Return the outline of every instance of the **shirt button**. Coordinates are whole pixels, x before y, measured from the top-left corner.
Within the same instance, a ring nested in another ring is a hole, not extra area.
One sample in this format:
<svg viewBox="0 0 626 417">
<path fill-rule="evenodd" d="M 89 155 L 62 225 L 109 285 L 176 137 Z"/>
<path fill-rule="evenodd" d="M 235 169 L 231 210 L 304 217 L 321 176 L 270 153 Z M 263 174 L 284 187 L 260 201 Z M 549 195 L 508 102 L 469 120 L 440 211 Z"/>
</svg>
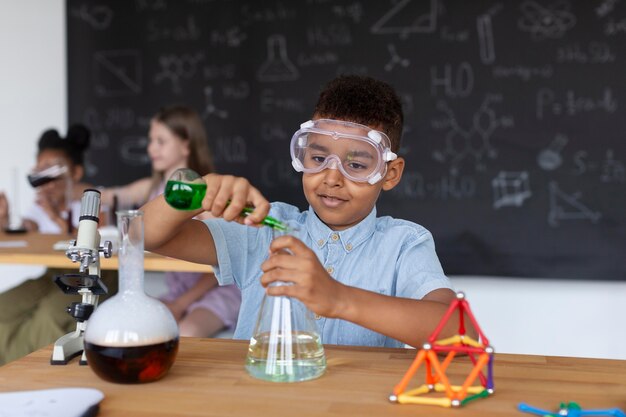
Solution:
<svg viewBox="0 0 626 417">
<path fill-rule="evenodd" d="M 335 233 L 331 235 L 331 239 L 334 241 L 337 241 L 339 239 L 339 235 Z"/>
<path fill-rule="evenodd" d="M 349 242 L 346 246 L 346 249 L 349 251 L 351 251 L 353 247 Z"/>
<path fill-rule="evenodd" d="M 314 316 L 316 320 L 320 320 L 322 317 L 320 315 L 316 314 L 314 315 L 316 316 Z"/>
<path fill-rule="evenodd" d="M 322 246 L 324 244 L 324 240 L 321 239 L 317 241 L 318 245 L 318 246 Z"/>
<path fill-rule="evenodd" d="M 326 271 L 330 274 L 332 274 L 334 272 L 334 268 L 331 266 L 330 266 L 326 268 Z"/>
</svg>

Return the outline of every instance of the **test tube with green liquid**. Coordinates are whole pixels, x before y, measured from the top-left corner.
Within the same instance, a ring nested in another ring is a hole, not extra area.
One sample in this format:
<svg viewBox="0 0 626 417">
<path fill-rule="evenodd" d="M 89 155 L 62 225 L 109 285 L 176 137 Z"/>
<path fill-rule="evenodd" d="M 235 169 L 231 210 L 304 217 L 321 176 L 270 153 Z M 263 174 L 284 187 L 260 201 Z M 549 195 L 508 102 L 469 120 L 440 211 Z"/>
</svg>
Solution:
<svg viewBox="0 0 626 417">
<path fill-rule="evenodd" d="M 206 192 L 206 184 L 200 175 L 190 169 L 182 168 L 177 170 L 171 175 L 166 184 L 164 195 L 166 202 L 171 206 L 179 210 L 196 210 L 201 208 L 201 204 Z M 262 224 L 277 230 L 284 231 L 288 231 L 288 226 L 284 223 L 272 217 L 268 216 L 263 219 Z M 241 216 L 246 217 L 255 210 L 251 207 L 246 207 L 241 211 Z"/>
</svg>

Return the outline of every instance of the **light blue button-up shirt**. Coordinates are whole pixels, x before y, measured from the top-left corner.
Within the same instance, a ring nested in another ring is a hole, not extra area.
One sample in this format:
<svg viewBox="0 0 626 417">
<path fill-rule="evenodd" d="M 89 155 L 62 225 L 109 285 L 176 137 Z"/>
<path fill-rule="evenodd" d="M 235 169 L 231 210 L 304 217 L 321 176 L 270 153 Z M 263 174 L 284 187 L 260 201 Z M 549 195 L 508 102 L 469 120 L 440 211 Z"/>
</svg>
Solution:
<svg viewBox="0 0 626 417">
<path fill-rule="evenodd" d="M 360 223 L 344 231 L 333 231 L 317 217 L 312 208 L 302 213 L 297 207 L 282 203 L 272 203 L 270 215 L 298 228 L 293 234 L 313 250 L 322 264 L 333 278 L 344 284 L 390 296 L 418 299 L 439 288 L 452 288 L 449 279 L 445 276 L 435 251 L 435 247 L 431 233 L 418 224 L 390 217 L 376 218 L 376 208 Z M 242 302 L 234 337 L 238 339 L 249 339 L 252 335 L 265 291 L 260 282 L 261 272 L 260 265 L 268 258 L 269 245 L 274 236 L 273 230 L 268 227 L 254 228 L 218 219 L 211 219 L 205 221 L 214 239 L 218 258 L 215 274 L 221 285 L 235 283 L 242 291 Z M 345 320 L 320 318 L 316 321 L 323 344 L 403 347 L 401 342 Z"/>
</svg>

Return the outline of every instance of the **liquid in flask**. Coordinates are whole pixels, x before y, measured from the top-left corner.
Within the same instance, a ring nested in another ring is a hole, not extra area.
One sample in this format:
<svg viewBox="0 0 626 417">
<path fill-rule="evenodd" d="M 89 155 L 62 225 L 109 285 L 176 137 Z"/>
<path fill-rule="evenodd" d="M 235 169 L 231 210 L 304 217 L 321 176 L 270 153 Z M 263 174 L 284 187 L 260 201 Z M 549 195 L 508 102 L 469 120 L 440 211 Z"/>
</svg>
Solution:
<svg viewBox="0 0 626 417">
<path fill-rule="evenodd" d="M 166 183 L 164 197 L 167 203 L 178 210 L 195 210 L 201 208 L 202 201 L 206 193 L 207 186 L 201 176 L 191 169 L 182 168 L 175 171 L 170 177 Z"/>
<path fill-rule="evenodd" d="M 95 310 L 90 318 L 85 332 L 84 347 L 88 364 L 93 371 L 104 380 L 119 383 L 140 383 L 156 381 L 166 375 L 173 364 L 178 350 L 179 338 L 178 325 L 168 308 L 161 302 L 145 294 L 144 290 L 143 237 L 143 220 L 141 211 L 131 210 L 117 212 L 119 239 L 119 291 Z"/>
<path fill-rule="evenodd" d="M 257 378 L 274 382 L 293 382 L 304 381 L 316 378 L 322 375 L 326 368 L 326 362 L 325 353 L 313 314 L 303 303 L 296 299 L 284 296 L 272 296 L 265 294 L 254 331 L 249 344 L 246 361 L 246 368 L 249 374 Z M 274 285 L 290 285 L 286 283 L 277 283 Z M 277 235 L 283 232 L 274 230 Z"/>
</svg>

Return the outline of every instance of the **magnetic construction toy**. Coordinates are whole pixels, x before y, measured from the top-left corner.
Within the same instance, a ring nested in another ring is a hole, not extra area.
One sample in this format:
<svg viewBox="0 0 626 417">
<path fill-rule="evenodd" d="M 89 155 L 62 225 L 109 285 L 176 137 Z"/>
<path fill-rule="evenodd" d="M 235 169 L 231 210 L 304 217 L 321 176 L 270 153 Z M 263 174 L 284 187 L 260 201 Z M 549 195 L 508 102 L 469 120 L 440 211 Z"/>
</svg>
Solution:
<svg viewBox="0 0 626 417">
<path fill-rule="evenodd" d="M 459 292 L 440 322 L 428 340 L 418 352 L 415 359 L 402 379 L 395 387 L 389 398 L 391 402 L 436 405 L 447 407 L 459 407 L 475 399 L 487 397 L 494 392 L 493 375 L 493 366 L 494 350 L 480 328 L 471 311 L 463 293 Z M 462 385 L 451 385 L 446 373 L 448 367 L 454 359 L 457 353 L 467 354 L 474 366 Z M 444 339 L 436 340 L 445 325 L 456 310 L 459 315 L 459 327 L 457 335 Z M 425 367 L 425 383 L 419 387 L 408 391 L 404 391 L 422 363 Z M 479 334 L 479 342 L 466 335 L 465 326 L 465 313 Z M 446 354 L 444 359 L 441 363 L 438 354 Z M 478 377 L 481 385 L 472 385 Z M 482 372 L 486 366 L 487 376 Z"/>
<path fill-rule="evenodd" d="M 617 408 L 590 410 L 583 410 L 576 402 L 570 402 L 566 403 L 561 403 L 558 412 L 553 412 L 533 407 L 523 403 L 518 404 L 518 408 L 520 411 L 538 415 L 544 417 L 572 417 L 595 416 L 603 416 L 626 417 L 623 411 Z"/>
</svg>

